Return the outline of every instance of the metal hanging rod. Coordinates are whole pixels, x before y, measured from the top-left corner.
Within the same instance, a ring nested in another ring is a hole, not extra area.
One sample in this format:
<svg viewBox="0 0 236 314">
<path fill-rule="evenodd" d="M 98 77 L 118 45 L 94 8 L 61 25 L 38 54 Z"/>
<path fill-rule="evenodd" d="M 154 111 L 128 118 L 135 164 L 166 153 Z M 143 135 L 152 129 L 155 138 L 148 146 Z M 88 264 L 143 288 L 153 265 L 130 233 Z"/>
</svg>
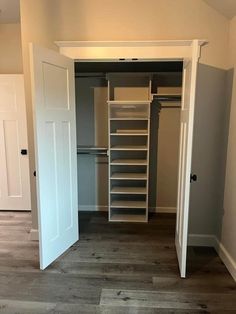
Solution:
<svg viewBox="0 0 236 314">
<path fill-rule="evenodd" d="M 81 145 L 77 146 L 77 154 L 81 154 L 96 155 L 100 155 L 107 156 L 107 154 L 108 148 L 106 147 L 87 146 L 84 146 Z"/>
<path fill-rule="evenodd" d="M 106 79 L 106 73 L 75 73 L 75 77 L 78 78 L 101 78 Z"/>
<path fill-rule="evenodd" d="M 155 100 L 159 102 L 177 102 L 181 101 L 181 95 L 153 95 L 153 99 L 155 102 Z"/>
<path fill-rule="evenodd" d="M 108 154 L 107 156 L 107 152 L 78 152 L 77 150 L 77 154 L 80 155 L 92 155 L 97 156 L 101 155 L 102 156 L 106 156 L 107 158 Z"/>
<path fill-rule="evenodd" d="M 77 148 L 77 150 L 86 150 L 95 151 L 106 150 L 109 148 L 107 147 L 92 146 L 88 145 L 78 145 Z"/>
<path fill-rule="evenodd" d="M 163 106 L 162 104 L 161 109 L 172 109 L 181 108 L 181 105 L 175 106 L 173 106 L 169 105 L 171 106 L 165 105 Z"/>
<path fill-rule="evenodd" d="M 173 105 L 163 104 L 165 105 L 161 104 L 165 102 L 167 103 L 180 102 L 181 100 L 181 95 L 153 95 L 153 100 L 154 102 L 158 102 L 160 104 L 160 108 L 163 109 L 172 109 L 181 108 L 181 105 Z"/>
</svg>

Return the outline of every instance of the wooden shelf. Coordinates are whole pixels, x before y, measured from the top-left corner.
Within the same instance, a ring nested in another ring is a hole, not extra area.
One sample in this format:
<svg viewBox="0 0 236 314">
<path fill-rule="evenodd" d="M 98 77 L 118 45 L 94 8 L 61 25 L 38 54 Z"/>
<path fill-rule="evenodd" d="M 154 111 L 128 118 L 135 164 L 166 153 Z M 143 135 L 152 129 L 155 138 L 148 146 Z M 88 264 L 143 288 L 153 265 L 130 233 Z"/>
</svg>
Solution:
<svg viewBox="0 0 236 314">
<path fill-rule="evenodd" d="M 117 208 L 146 208 L 146 201 L 138 201 L 122 200 L 115 200 L 117 201 L 112 201 L 110 207 Z"/>
<path fill-rule="evenodd" d="M 147 174 L 145 173 L 113 173 L 111 177 L 112 180 L 147 180 Z"/>
<path fill-rule="evenodd" d="M 146 195 L 147 193 L 147 188 L 145 187 L 114 187 L 111 189 L 111 193 L 114 194 L 133 194 L 131 195 L 137 194 Z"/>
<path fill-rule="evenodd" d="M 140 133 L 142 132 L 138 133 L 138 132 L 136 133 L 112 133 L 109 135 L 114 136 L 148 136 L 148 133 Z"/>
<path fill-rule="evenodd" d="M 146 121 L 150 119 L 148 117 L 138 118 L 130 117 L 126 117 L 128 118 L 111 118 L 108 120 L 113 121 L 135 121 L 133 120 L 138 121 Z"/>
<path fill-rule="evenodd" d="M 111 105 L 117 104 L 118 105 L 150 105 L 150 100 L 140 100 L 142 101 L 138 100 L 108 100 L 107 103 Z"/>
<path fill-rule="evenodd" d="M 113 134 L 120 135 L 127 134 L 132 135 L 134 134 L 141 135 L 145 134 L 143 135 L 148 135 L 148 130 L 146 129 L 117 129 L 115 133 L 110 133 Z"/>
<path fill-rule="evenodd" d="M 147 165 L 147 160 L 143 159 L 115 159 L 111 161 L 111 165 L 145 165 L 143 166 Z"/>
<path fill-rule="evenodd" d="M 132 145 L 113 145 L 115 146 L 111 146 L 110 150 L 128 151 L 146 151 L 148 149 L 147 146 L 141 145 L 136 145 L 138 146 Z"/>
<path fill-rule="evenodd" d="M 119 222 L 146 222 L 147 220 L 146 215 L 140 215 L 136 214 L 136 215 L 123 214 L 119 214 L 115 213 L 117 214 L 111 214 L 110 221 Z"/>
</svg>

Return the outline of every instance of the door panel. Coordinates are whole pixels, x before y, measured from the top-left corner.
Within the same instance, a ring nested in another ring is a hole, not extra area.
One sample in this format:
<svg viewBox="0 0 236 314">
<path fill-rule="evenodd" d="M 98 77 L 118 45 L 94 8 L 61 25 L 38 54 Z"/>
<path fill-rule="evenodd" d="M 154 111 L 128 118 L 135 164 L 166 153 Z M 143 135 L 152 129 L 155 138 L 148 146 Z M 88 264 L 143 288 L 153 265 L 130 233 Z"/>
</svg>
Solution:
<svg viewBox="0 0 236 314">
<path fill-rule="evenodd" d="M 20 196 L 22 195 L 22 191 L 21 174 L 19 161 L 20 157 L 19 136 L 19 132 L 18 121 L 10 120 L 4 120 L 3 123 L 3 134 L 5 141 L 5 151 L 6 161 L 7 183 L 7 193 L 9 197 Z"/>
<path fill-rule="evenodd" d="M 27 137 L 26 114 L 24 92 L 23 75 L 0 75 L 0 174 L 0 210 L 30 210 L 31 206 L 30 201 L 29 166 L 28 155 L 21 155 L 21 149 L 28 149 Z"/>
<path fill-rule="evenodd" d="M 179 262 L 180 274 L 183 279 L 186 275 L 187 242 L 188 232 L 188 221 L 189 207 L 190 185 L 191 166 L 192 154 L 193 125 L 194 119 L 194 113 L 195 95 L 196 83 L 197 65 L 199 49 L 196 43 L 193 47 L 193 54 L 192 59 L 184 61 L 183 74 L 183 87 L 180 126 L 180 137 L 179 160 L 178 190 L 177 211 L 176 229 L 175 242 L 178 259 Z"/>
<path fill-rule="evenodd" d="M 31 45 L 31 62 L 33 95 L 33 102 L 35 113 L 35 135 L 36 151 L 37 173 L 37 192 L 39 224 L 40 254 L 40 268 L 44 269 L 74 243 L 78 240 L 77 171 L 77 160 L 75 110 L 74 67 L 73 60 L 70 59 L 50 50 Z"/>
</svg>

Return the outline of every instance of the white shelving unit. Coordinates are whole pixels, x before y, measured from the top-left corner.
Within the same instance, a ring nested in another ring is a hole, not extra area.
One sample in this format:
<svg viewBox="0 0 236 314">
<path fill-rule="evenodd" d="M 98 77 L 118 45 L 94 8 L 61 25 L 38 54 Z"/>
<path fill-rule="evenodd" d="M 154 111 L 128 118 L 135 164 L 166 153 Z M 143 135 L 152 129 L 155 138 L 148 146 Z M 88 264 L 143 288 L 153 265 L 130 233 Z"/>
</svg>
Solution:
<svg viewBox="0 0 236 314">
<path fill-rule="evenodd" d="M 112 74 L 108 76 L 108 108 L 109 152 L 109 221 L 130 222 L 148 222 L 148 192 L 149 170 L 149 146 L 150 124 L 151 86 L 151 80 L 148 74 L 132 74 Z M 129 94 L 130 88 L 139 88 L 138 92 L 138 96 L 134 93 L 134 89 Z M 141 96 L 141 99 L 134 99 Z"/>
</svg>

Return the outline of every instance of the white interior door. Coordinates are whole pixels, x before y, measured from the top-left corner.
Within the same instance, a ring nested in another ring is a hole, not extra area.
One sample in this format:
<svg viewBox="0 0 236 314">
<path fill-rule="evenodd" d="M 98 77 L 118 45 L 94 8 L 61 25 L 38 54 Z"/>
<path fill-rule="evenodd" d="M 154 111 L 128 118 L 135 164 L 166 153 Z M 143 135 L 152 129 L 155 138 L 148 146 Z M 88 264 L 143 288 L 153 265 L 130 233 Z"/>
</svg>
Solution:
<svg viewBox="0 0 236 314">
<path fill-rule="evenodd" d="M 75 105 L 74 64 L 73 60 L 47 49 L 31 45 L 31 67 L 33 100 L 35 131 L 36 170 L 38 210 L 39 226 L 40 260 L 40 268 L 44 269 L 74 243 L 78 240 L 78 227 L 77 174 L 76 126 Z"/>
<path fill-rule="evenodd" d="M 186 274 L 187 245 L 188 231 L 189 203 L 190 191 L 191 162 L 192 158 L 193 123 L 194 125 L 194 112 L 195 96 L 196 84 L 197 66 L 199 49 L 197 44 L 193 46 L 193 52 L 192 59 L 184 60 L 183 73 L 183 86 L 182 99 L 181 114 L 180 137 L 179 160 L 178 190 L 177 211 L 176 230 L 175 241 L 181 277 L 185 278 Z"/>
<path fill-rule="evenodd" d="M 30 210 L 31 207 L 30 200 L 29 165 L 28 150 L 26 116 L 26 112 L 24 92 L 24 86 L 23 75 L 18 74 L 16 75 L 0 75 L 0 210 Z"/>
</svg>

